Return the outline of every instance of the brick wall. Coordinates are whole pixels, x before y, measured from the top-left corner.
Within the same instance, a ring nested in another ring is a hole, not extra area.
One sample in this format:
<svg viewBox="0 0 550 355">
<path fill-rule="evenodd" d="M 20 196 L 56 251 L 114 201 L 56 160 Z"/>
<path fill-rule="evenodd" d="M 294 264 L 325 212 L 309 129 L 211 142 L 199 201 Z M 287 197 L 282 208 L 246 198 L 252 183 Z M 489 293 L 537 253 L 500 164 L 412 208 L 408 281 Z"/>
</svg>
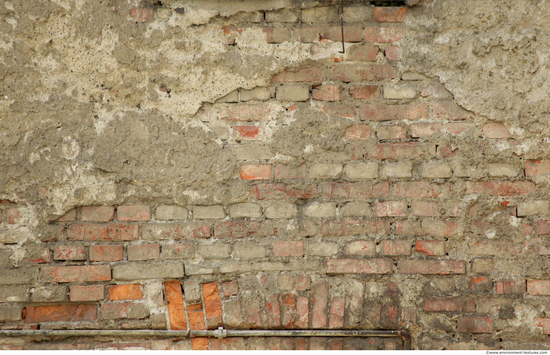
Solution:
<svg viewBox="0 0 550 355">
<path fill-rule="evenodd" d="M 438 79 L 403 71 L 400 61 L 408 54 L 399 41 L 407 35 L 409 9 L 366 5 L 344 7 L 346 52 L 342 54 L 339 6 L 243 13 L 219 21 L 226 45 L 238 46 L 250 30 L 263 35 L 276 56 L 278 46 L 309 45 L 312 59 L 274 75 L 266 86 L 235 90 L 215 102 L 204 104 L 195 117 L 216 136 L 211 144 L 223 144 L 236 158 L 233 177 L 219 183 L 229 187 L 231 199 L 209 204 L 160 202 L 157 195 L 120 205 L 77 206 L 52 223 L 41 227 L 39 237 L 29 241 L 27 234 L 34 208 L 3 200 L 1 207 L 0 258 L 0 329 L 214 329 L 221 325 L 229 329 L 406 329 L 411 332 L 415 349 L 492 349 L 526 347 L 548 348 L 550 329 L 550 277 L 548 271 L 550 204 L 540 179 L 550 172 L 550 160 L 527 160 L 511 155 L 505 161 L 488 157 L 477 164 L 466 164 L 462 150 L 468 142 L 506 147 L 520 145 L 503 122 L 494 122 L 461 108 Z M 0 349 L 81 349 L 106 348 L 191 349 L 401 349 L 402 341 L 391 338 L 258 338 L 141 340 L 131 341 L 92 339 L 38 342 L 31 339 L 0 339 Z M 136 22 L 159 23 L 172 10 L 135 7 L 129 14 Z M 283 146 L 278 145 L 278 137 L 288 138 Z"/>
</svg>

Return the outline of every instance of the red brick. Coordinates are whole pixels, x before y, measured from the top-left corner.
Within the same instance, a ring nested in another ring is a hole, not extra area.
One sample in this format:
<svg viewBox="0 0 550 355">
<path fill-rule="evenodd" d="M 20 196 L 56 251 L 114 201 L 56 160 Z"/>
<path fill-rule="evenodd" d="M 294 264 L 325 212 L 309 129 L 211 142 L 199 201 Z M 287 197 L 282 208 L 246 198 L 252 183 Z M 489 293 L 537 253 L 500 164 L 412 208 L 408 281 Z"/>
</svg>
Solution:
<svg viewBox="0 0 550 355">
<path fill-rule="evenodd" d="M 260 128 L 256 126 L 242 125 L 238 126 L 234 126 L 232 127 L 235 131 L 239 133 L 243 139 L 256 139 L 260 138 Z"/>
<path fill-rule="evenodd" d="M 405 139 L 407 136 L 406 129 L 404 126 L 398 125 L 381 125 L 383 126 L 378 126 L 377 133 L 377 137 L 379 140 L 394 139 Z"/>
<path fill-rule="evenodd" d="M 329 27 L 308 27 L 295 29 L 294 33 L 294 37 L 299 38 L 302 43 L 307 43 L 318 42 L 324 39 L 334 41 L 342 41 L 342 30 L 340 26 L 333 26 Z M 361 27 L 349 26 L 344 26 L 344 38 L 346 42 L 360 42 L 362 39 L 362 31 Z"/>
<path fill-rule="evenodd" d="M 226 282 L 222 284 L 223 296 L 226 298 L 232 296 L 236 296 L 238 293 L 239 286 L 238 285 L 238 281 L 232 281 L 230 282 Z"/>
<path fill-rule="evenodd" d="M 329 259 L 327 263 L 327 273 L 330 274 L 388 274 L 392 273 L 393 264 L 391 260 L 383 259 Z"/>
<path fill-rule="evenodd" d="M 329 199 L 338 199 L 342 198 L 349 199 L 370 199 L 379 198 L 388 195 L 389 191 L 389 182 L 375 183 L 370 182 L 360 183 L 324 183 L 319 186 L 322 191 L 322 196 Z"/>
<path fill-rule="evenodd" d="M 393 61 L 397 61 L 401 60 L 401 50 L 399 47 L 395 46 L 387 46 L 385 49 L 385 55 L 388 60 Z"/>
<path fill-rule="evenodd" d="M 443 130 L 443 132 L 453 135 L 458 135 L 474 127 L 474 124 L 469 123 L 455 122 L 445 123 Z"/>
<path fill-rule="evenodd" d="M 271 165 L 245 165 L 241 166 L 240 175 L 243 180 L 269 180 L 271 177 Z"/>
<path fill-rule="evenodd" d="M 370 45 L 355 45 L 348 51 L 348 55 L 347 59 L 351 61 L 376 61 L 376 58 L 379 51 L 379 47 Z"/>
<path fill-rule="evenodd" d="M 333 221 L 328 221 L 324 222 L 321 232 L 322 236 L 348 236 L 368 234 L 390 234 L 390 225 L 389 221 L 350 220 L 335 220 Z"/>
<path fill-rule="evenodd" d="M 459 318 L 458 323 L 458 331 L 466 333 L 492 333 L 492 317 L 484 316 L 464 316 Z"/>
<path fill-rule="evenodd" d="M 496 294 L 522 294 L 526 292 L 526 284 L 525 280 L 500 280 L 496 282 Z"/>
<path fill-rule="evenodd" d="M 93 285 L 89 286 L 71 286 L 70 291 L 69 297 L 71 302 L 81 302 L 100 301 L 105 298 L 104 289 L 104 285 Z"/>
<path fill-rule="evenodd" d="M 124 300 L 136 300 L 143 299 L 143 294 L 141 289 L 140 284 L 125 284 L 123 285 L 113 285 L 109 286 L 108 295 L 109 293 L 109 300 L 113 301 Z"/>
<path fill-rule="evenodd" d="M 151 219 L 150 210 L 150 206 L 136 205 L 127 205 L 123 206 L 117 206 L 117 216 L 118 220 L 123 221 L 147 221 Z"/>
<path fill-rule="evenodd" d="M 527 176 L 531 176 L 546 175 L 550 174 L 550 160 L 537 160 L 535 161 L 527 161 L 525 164 L 525 175 Z"/>
<path fill-rule="evenodd" d="M 168 305 L 168 309 L 170 325 L 170 330 L 187 330 L 187 324 L 185 311 L 183 301 L 183 296 L 181 283 L 178 281 L 165 281 L 164 284 L 166 298 Z"/>
<path fill-rule="evenodd" d="M 310 68 L 303 69 L 297 72 L 284 71 L 277 74 L 272 78 L 272 82 L 321 82 L 325 80 L 326 76 L 323 69 L 314 67 Z"/>
<path fill-rule="evenodd" d="M 308 297 L 302 296 L 297 297 L 296 308 L 298 314 L 298 318 L 296 322 L 296 327 L 301 328 L 308 328 L 309 320 L 309 301 Z"/>
<path fill-rule="evenodd" d="M 43 267 L 41 271 L 41 278 L 43 282 L 53 282 L 57 283 L 68 282 L 88 282 L 105 281 L 111 279 L 111 269 L 109 265 L 86 265 L 84 266 L 75 266 L 53 267 Z"/>
<path fill-rule="evenodd" d="M 91 245 L 89 250 L 90 256 L 90 261 L 118 261 L 122 260 L 122 246 L 118 245 Z"/>
<path fill-rule="evenodd" d="M 420 181 L 418 182 L 398 182 L 394 184 L 393 189 L 393 193 L 396 197 L 409 198 L 429 198 L 446 197 L 450 195 L 451 189 L 451 185 L 447 184 L 438 184 Z"/>
<path fill-rule="evenodd" d="M 129 13 L 131 17 L 136 21 L 134 22 L 147 22 L 151 21 L 154 17 L 154 10 L 151 8 L 141 8 L 135 7 L 131 9 Z"/>
<path fill-rule="evenodd" d="M 543 328 L 542 330 L 544 335 L 550 335 L 550 318 L 534 318 L 536 326 Z"/>
<path fill-rule="evenodd" d="M 294 320 L 296 316 L 296 300 L 293 294 L 286 293 L 282 295 L 281 300 L 281 325 L 285 328 L 294 328 Z"/>
<path fill-rule="evenodd" d="M 527 293 L 531 295 L 550 295 L 550 280 L 534 280 L 530 281 L 527 281 Z"/>
<path fill-rule="evenodd" d="M 435 102 L 433 105 L 433 115 L 434 119 L 455 120 L 473 120 L 475 115 L 465 110 L 453 102 Z"/>
<path fill-rule="evenodd" d="M 286 165 L 278 164 L 275 168 L 275 179 L 298 179 L 305 178 L 306 174 L 306 165 L 301 165 L 297 167 Z"/>
<path fill-rule="evenodd" d="M 128 261 L 143 260 L 150 260 L 159 259 L 160 255 L 160 248 L 159 244 L 142 244 L 138 245 L 130 245 L 127 247 L 128 253 Z"/>
<path fill-rule="evenodd" d="M 82 207 L 81 214 L 81 220 L 86 221 L 105 222 L 114 220 L 114 206 L 86 206 Z"/>
<path fill-rule="evenodd" d="M 54 260 L 62 260 L 79 261 L 87 259 L 85 248 L 82 246 L 77 246 L 65 245 L 63 246 L 59 246 L 55 247 L 54 252 Z"/>
<path fill-rule="evenodd" d="M 510 135 L 507 129 L 503 124 L 499 123 L 490 123 L 483 126 L 483 133 L 486 138 L 492 138 L 496 139 L 501 138 L 510 138 Z"/>
<path fill-rule="evenodd" d="M 364 85 L 360 86 L 354 86 L 350 88 L 350 93 L 353 98 L 361 100 L 366 99 L 374 98 L 379 98 L 380 94 L 379 87 L 378 85 Z"/>
<path fill-rule="evenodd" d="M 371 42 L 386 43 L 399 41 L 405 34 L 405 28 L 399 27 L 365 27 L 365 42 Z"/>
<path fill-rule="evenodd" d="M 70 240 L 93 241 L 128 241 L 138 239 L 138 225 L 114 224 L 93 224 L 79 223 L 70 225 L 67 230 L 67 238 Z"/>
<path fill-rule="evenodd" d="M 464 297 L 448 297 L 446 298 L 429 298 L 425 299 L 423 303 L 423 307 L 424 311 L 429 312 L 465 312 L 470 313 L 476 311 L 476 304 L 474 298 Z"/>
<path fill-rule="evenodd" d="M 354 125 L 347 127 L 345 133 L 344 138 L 347 139 L 363 140 L 371 138 L 370 137 L 370 127 L 366 125 Z"/>
<path fill-rule="evenodd" d="M 72 209 L 64 214 L 64 215 L 57 220 L 59 222 L 67 222 L 76 221 L 76 209 Z M 1 218 L 1 214 L 0 212 L 0 216 Z"/>
<path fill-rule="evenodd" d="M 411 254 L 411 242 L 406 240 L 384 240 L 380 242 L 380 255 L 388 256 L 409 255 Z"/>
<path fill-rule="evenodd" d="M 311 285 L 311 280 L 309 276 L 307 275 L 298 275 L 296 282 L 296 290 L 299 291 L 304 291 L 310 289 Z"/>
<path fill-rule="evenodd" d="M 7 208 L 7 213 L 8 223 L 11 224 L 24 224 L 27 222 L 27 218 L 25 215 L 24 209 L 20 208 L 9 208 L 8 210 Z"/>
<path fill-rule="evenodd" d="M 276 256 L 298 257 L 304 255 L 304 241 L 278 241 L 273 243 L 273 254 Z"/>
<path fill-rule="evenodd" d="M 427 255 L 432 256 L 436 255 L 438 256 L 442 256 L 446 254 L 445 242 L 441 241 L 417 241 L 415 246 L 415 250 L 419 252 L 425 253 Z"/>
<path fill-rule="evenodd" d="M 400 120 L 416 120 L 424 118 L 428 118 L 428 105 L 424 104 L 412 104 L 410 105 L 365 105 L 361 107 L 361 120 L 381 121 Z"/>
<path fill-rule="evenodd" d="M 376 22 L 399 23 L 404 21 L 407 15 L 408 9 L 405 7 L 374 7 L 374 19 Z"/>
<path fill-rule="evenodd" d="M 420 157 L 425 154 L 423 150 L 425 146 L 421 143 L 382 143 L 377 145 L 371 150 L 367 151 L 367 156 L 369 159 L 390 160 L 410 158 Z"/>
<path fill-rule="evenodd" d="M 97 320 L 97 305 L 83 305 L 66 305 L 44 306 L 30 306 L 25 308 L 25 315 L 24 319 L 25 323 L 61 322 L 89 322 Z"/>
<path fill-rule="evenodd" d="M 538 220 L 536 224 L 536 233 L 537 235 L 541 235 L 550 234 L 550 220 Z"/>
<path fill-rule="evenodd" d="M 356 118 L 356 109 L 355 105 L 347 105 L 332 103 L 334 104 L 327 104 L 322 107 L 323 111 L 324 112 L 331 117 L 338 118 Z"/>
<path fill-rule="evenodd" d="M 312 94 L 314 100 L 329 101 L 339 101 L 344 99 L 343 87 L 339 84 L 324 84 L 326 85 L 321 85 L 314 88 Z"/>
<path fill-rule="evenodd" d="M 344 324 L 345 300 L 344 298 L 337 297 L 332 300 L 329 313 L 329 329 L 338 329 L 343 328 Z"/>
<path fill-rule="evenodd" d="M 327 324 L 327 310 L 329 291 L 329 287 L 328 282 L 324 281 L 319 283 L 314 286 L 313 295 L 312 323 L 312 328 L 325 328 Z"/>
<path fill-rule="evenodd" d="M 377 202 L 375 205 L 375 215 L 378 217 L 407 216 L 407 203 L 404 201 L 388 201 L 386 202 Z"/>
<path fill-rule="evenodd" d="M 100 308 L 101 318 L 106 320 L 115 319 L 139 319 L 146 318 L 148 315 L 147 309 L 146 309 L 144 304 L 140 303 L 103 303 Z"/>
<path fill-rule="evenodd" d="M 534 192 L 535 188 L 535 184 L 531 182 L 527 181 L 516 181 L 512 182 L 506 181 L 489 181 L 485 182 L 466 182 L 466 194 L 482 194 L 504 196 L 509 196 L 526 195 Z"/>
<path fill-rule="evenodd" d="M 269 107 L 257 105 L 232 105 L 228 106 L 224 106 L 219 109 L 219 118 L 229 121 L 267 121 L 271 119 L 271 110 Z"/>
<path fill-rule="evenodd" d="M 205 320 L 203 311 L 202 304 L 196 304 L 187 306 L 188 317 L 190 330 L 206 330 Z M 191 341 L 193 350 L 208 350 L 209 347 L 208 338 L 195 337 L 191 339 Z"/>
<path fill-rule="evenodd" d="M 397 69 L 387 64 L 343 64 L 332 67 L 332 74 L 335 79 L 344 82 L 379 81 L 377 80 L 392 79 L 397 76 Z"/>
<path fill-rule="evenodd" d="M 207 329 L 217 329 L 217 327 L 222 325 L 222 310 L 220 297 L 219 293 L 218 282 L 213 282 L 202 285 L 204 304 L 207 325 Z"/>
<path fill-rule="evenodd" d="M 254 236 L 257 232 L 260 226 L 260 223 L 253 221 L 229 221 L 227 222 L 222 222 L 216 223 L 214 231 L 214 236 L 219 239 L 230 238 L 241 238 Z"/>
<path fill-rule="evenodd" d="M 307 190 L 293 188 L 283 184 L 258 184 L 260 185 L 251 186 L 250 191 L 251 197 L 261 200 L 268 199 L 292 199 L 290 198 L 308 199 L 316 196 L 316 192 L 315 187 L 311 187 Z"/>
<path fill-rule="evenodd" d="M 265 304 L 265 310 L 267 314 L 268 323 L 269 327 L 276 327 L 280 326 L 281 322 L 280 315 L 280 308 L 278 299 L 278 295 L 270 295 L 266 297 Z"/>
<path fill-rule="evenodd" d="M 466 266 L 465 261 L 459 260 L 398 260 L 398 272 L 405 274 L 444 274 L 442 275 L 451 274 L 464 274 L 466 271 Z"/>
</svg>

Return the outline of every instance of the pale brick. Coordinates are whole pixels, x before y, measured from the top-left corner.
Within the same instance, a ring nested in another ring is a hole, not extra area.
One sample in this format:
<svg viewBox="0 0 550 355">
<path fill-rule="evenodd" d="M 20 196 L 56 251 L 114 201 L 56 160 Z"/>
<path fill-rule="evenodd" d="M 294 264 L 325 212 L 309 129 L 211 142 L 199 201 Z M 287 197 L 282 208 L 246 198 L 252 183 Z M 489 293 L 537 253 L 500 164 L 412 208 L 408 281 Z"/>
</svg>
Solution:
<svg viewBox="0 0 550 355">
<path fill-rule="evenodd" d="M 308 9 L 302 9 L 302 22 L 307 23 L 311 23 L 324 22 L 322 23 L 339 22 L 340 18 L 338 11 L 338 9 L 334 6 L 327 6 L 323 7 L 316 7 Z"/>
<path fill-rule="evenodd" d="M 345 254 L 348 255 L 361 255 L 359 256 L 376 255 L 376 244 L 374 241 L 361 240 L 357 241 L 346 243 L 345 248 Z"/>
<path fill-rule="evenodd" d="M 265 21 L 268 23 L 276 22 L 289 23 L 294 23 L 298 21 L 300 13 L 297 11 L 289 9 L 283 9 L 276 11 L 269 11 L 265 13 Z"/>
<path fill-rule="evenodd" d="M 547 215 L 550 211 L 550 201 L 534 200 L 536 201 L 523 202 L 518 204 L 517 211 L 517 216 L 522 217 L 536 215 Z"/>
<path fill-rule="evenodd" d="M 207 259 L 222 259 L 229 258 L 231 254 L 231 246 L 223 244 L 202 244 L 198 246 L 198 253 Z"/>
<path fill-rule="evenodd" d="M 277 100 L 282 101 L 305 101 L 309 100 L 309 94 L 310 90 L 309 86 L 305 85 L 285 85 L 277 87 L 276 92 L 276 96 Z"/>
<path fill-rule="evenodd" d="M 38 274 L 38 268 L 18 268 L 16 269 L 0 269 L 0 275 L 3 275 L 0 278 L 0 285 L 21 284 L 29 284 L 37 278 Z"/>
<path fill-rule="evenodd" d="M 514 177 L 518 175 L 519 170 L 516 166 L 508 164 L 489 164 L 488 168 L 489 176 L 494 177 Z"/>
<path fill-rule="evenodd" d="M 3 229 L 5 230 L 0 229 L 0 243 L 9 244 L 15 244 L 23 242 L 30 236 L 30 232 L 27 227 L 20 227 L 13 229 Z"/>
<path fill-rule="evenodd" d="M 451 93 L 447 90 L 443 84 L 432 82 L 434 83 L 430 83 L 423 88 L 420 94 L 423 97 L 427 97 L 432 96 L 437 99 L 448 99 L 452 98 L 452 97 Z"/>
<path fill-rule="evenodd" d="M 187 219 L 188 215 L 188 210 L 184 207 L 172 205 L 162 205 L 157 207 L 155 215 L 156 219 L 164 221 L 173 220 L 178 220 Z"/>
<path fill-rule="evenodd" d="M 0 288 L 0 303 L 7 302 L 26 302 L 29 298 L 28 294 L 29 290 L 28 286 L 20 285 L 15 285 L 13 286 L 5 286 Z"/>
<path fill-rule="evenodd" d="M 404 72 L 402 76 L 402 80 L 407 81 L 420 81 L 428 79 L 427 77 L 421 74 L 416 73 L 412 72 Z"/>
<path fill-rule="evenodd" d="M 179 263 L 172 262 L 170 263 L 148 263 L 146 266 L 142 263 L 132 263 L 118 264 L 113 266 L 113 278 L 117 280 L 128 280 L 157 279 L 167 278 L 172 279 L 184 277 L 184 270 L 183 265 L 180 261 Z"/>
<path fill-rule="evenodd" d="M 338 247 L 336 243 L 325 243 L 321 242 L 315 243 L 316 242 L 311 242 L 309 243 L 308 244 L 308 254 L 314 256 L 330 256 L 335 255 L 338 251 Z"/>
<path fill-rule="evenodd" d="M 341 206 L 339 211 L 342 216 L 347 217 L 372 216 L 372 208 L 370 204 L 366 202 L 354 201 L 356 202 L 351 202 Z"/>
<path fill-rule="evenodd" d="M 239 101 L 238 92 L 237 90 L 234 91 L 216 100 L 216 103 L 236 103 Z"/>
<path fill-rule="evenodd" d="M 444 178 L 448 178 L 452 177 L 452 170 L 450 165 L 446 163 L 438 162 L 428 162 L 421 165 L 418 170 L 421 177 L 426 178 L 433 179 Z"/>
<path fill-rule="evenodd" d="M 256 204 L 252 203 L 242 203 L 236 204 L 230 206 L 229 210 L 231 218 L 258 218 L 262 215 L 260 206 Z"/>
<path fill-rule="evenodd" d="M 359 22 L 362 23 L 369 22 L 373 21 L 374 6 L 345 6 L 344 9 L 343 19 L 345 23 Z"/>
<path fill-rule="evenodd" d="M 67 290 L 65 286 L 59 286 L 43 286 L 31 288 L 31 302 L 61 302 L 66 301 L 67 297 Z"/>
<path fill-rule="evenodd" d="M 188 302 L 193 302 L 200 301 L 201 299 L 201 286 L 199 282 L 186 280 L 183 285 L 185 300 Z"/>
<path fill-rule="evenodd" d="M 231 20 L 233 21 L 242 22 L 248 22 L 259 23 L 263 22 L 264 18 L 264 16 L 263 12 L 259 11 L 241 11 L 231 16 Z"/>
<path fill-rule="evenodd" d="M 269 147 L 256 144 L 247 144 L 245 145 L 241 145 L 231 148 L 234 153 L 237 160 L 247 161 L 256 160 L 268 160 L 275 156 L 271 151 Z"/>
<path fill-rule="evenodd" d="M 403 161 L 399 162 L 391 163 L 388 162 L 383 165 L 380 174 L 381 178 L 408 178 L 412 177 L 412 162 L 408 161 Z"/>
<path fill-rule="evenodd" d="M 307 217 L 320 218 L 328 218 L 336 216 L 336 203 L 324 203 L 314 202 L 304 207 L 304 213 Z"/>
<path fill-rule="evenodd" d="M 12 305 L 8 304 L 6 305 L 0 305 L 0 322 L 3 322 L 18 321 L 22 319 L 22 306 L 18 305 Z"/>
<path fill-rule="evenodd" d="M 412 99 L 416 97 L 416 88 L 411 85 L 407 85 L 395 86 L 386 85 L 384 88 L 384 99 L 395 99 L 397 100 Z"/>
<path fill-rule="evenodd" d="M 378 177 L 378 163 L 369 162 L 368 163 L 358 164 L 347 164 L 345 167 L 345 174 L 348 179 L 353 180 L 369 179 L 373 179 Z"/>
<path fill-rule="evenodd" d="M 237 258 L 253 259 L 265 257 L 266 251 L 264 246 L 251 243 L 238 243 L 234 245 L 233 252 L 233 256 Z"/>
<path fill-rule="evenodd" d="M 194 219 L 221 219 L 225 218 L 225 213 L 222 205 L 214 205 L 212 206 L 193 206 L 193 215 Z"/>
<path fill-rule="evenodd" d="M 272 95 L 270 90 L 268 88 L 262 87 L 257 87 L 249 90 L 241 89 L 240 94 L 240 100 L 243 101 L 266 101 L 270 99 Z"/>
<path fill-rule="evenodd" d="M 268 206 L 265 210 L 265 214 L 266 218 L 271 219 L 287 219 L 295 217 L 298 213 L 298 209 L 294 204 L 286 203 L 278 203 L 280 204 L 275 204 Z"/>
<path fill-rule="evenodd" d="M 342 172 L 343 168 L 343 164 L 315 164 L 309 168 L 309 176 L 312 178 L 322 179 L 327 178 L 335 178 Z"/>
<path fill-rule="evenodd" d="M 454 175 L 457 177 L 478 178 L 483 177 L 484 174 L 482 169 L 480 169 L 470 166 L 463 166 L 455 165 L 453 168 Z"/>
</svg>

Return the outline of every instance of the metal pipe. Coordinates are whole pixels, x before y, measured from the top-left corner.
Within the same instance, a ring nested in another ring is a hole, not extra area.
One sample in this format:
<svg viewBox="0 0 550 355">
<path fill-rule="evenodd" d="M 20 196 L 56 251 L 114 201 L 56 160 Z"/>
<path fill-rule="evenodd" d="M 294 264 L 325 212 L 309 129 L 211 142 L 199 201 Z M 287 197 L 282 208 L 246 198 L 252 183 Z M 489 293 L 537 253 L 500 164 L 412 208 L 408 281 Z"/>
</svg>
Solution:
<svg viewBox="0 0 550 355">
<path fill-rule="evenodd" d="M 404 330 L 310 330 L 228 330 L 220 327 L 216 330 L 182 331 L 160 330 L 6 330 L 0 331 L 0 337 L 77 337 L 101 336 L 146 337 L 177 338 L 198 337 L 216 337 L 220 339 L 227 337 L 401 337 L 404 342 L 404 350 L 411 350 L 411 341 L 409 332 Z"/>
<path fill-rule="evenodd" d="M 44 336 L 49 337 L 62 336 L 60 337 L 99 336 L 121 336 L 128 337 L 126 336 L 139 337 L 172 337 L 176 338 L 181 337 L 189 337 L 189 331 L 179 331 L 157 330 L 92 330 L 84 329 L 82 330 L 4 330 L 0 331 L 0 336 L 13 337 Z"/>
</svg>

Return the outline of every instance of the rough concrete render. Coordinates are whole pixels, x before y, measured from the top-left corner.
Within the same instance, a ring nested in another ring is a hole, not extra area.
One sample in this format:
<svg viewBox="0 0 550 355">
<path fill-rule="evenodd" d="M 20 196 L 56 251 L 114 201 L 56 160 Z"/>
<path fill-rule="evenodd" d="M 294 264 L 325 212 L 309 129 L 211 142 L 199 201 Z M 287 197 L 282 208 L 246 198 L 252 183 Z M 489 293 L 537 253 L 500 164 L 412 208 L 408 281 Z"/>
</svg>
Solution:
<svg viewBox="0 0 550 355">
<path fill-rule="evenodd" d="M 350 329 L 407 330 L 411 335 L 413 349 L 550 349 L 550 80 L 550 2 L 543 0 L 469 0 L 373 1 L 253 0 L 3 0 L 0 7 L 0 330 L 132 330 L 277 329 Z M 183 338 L 8 336 L 0 332 L 0 349 L 403 349 L 402 338 L 285 337 Z"/>
</svg>

